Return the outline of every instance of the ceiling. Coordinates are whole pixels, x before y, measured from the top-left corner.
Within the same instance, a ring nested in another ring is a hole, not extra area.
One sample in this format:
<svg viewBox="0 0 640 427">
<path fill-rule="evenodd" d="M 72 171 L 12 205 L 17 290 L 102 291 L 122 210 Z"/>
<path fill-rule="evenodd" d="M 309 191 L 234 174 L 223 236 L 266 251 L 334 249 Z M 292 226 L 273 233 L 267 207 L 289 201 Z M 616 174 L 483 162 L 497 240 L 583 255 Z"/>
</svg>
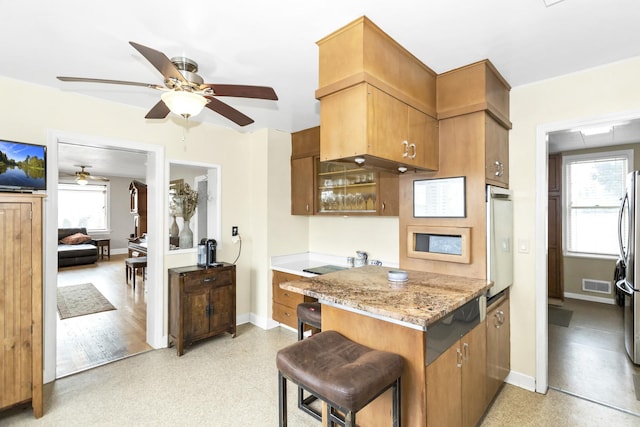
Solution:
<svg viewBox="0 0 640 427">
<path fill-rule="evenodd" d="M 5 2 L 0 19 L 0 75 L 65 91 L 140 107 L 140 121 L 159 98 L 159 91 L 131 86 L 60 82 L 55 77 L 62 75 L 163 84 L 161 74 L 127 42 L 134 41 L 165 53 L 167 57 L 186 56 L 199 63 L 199 73 L 207 83 L 253 84 L 274 87 L 279 97 L 278 101 L 232 98 L 223 100 L 254 119 L 256 123 L 242 128 L 207 109 L 190 120 L 206 122 L 243 132 L 269 128 L 291 132 L 319 125 L 319 103 L 314 97 L 318 79 L 318 52 L 316 41 L 364 14 L 438 74 L 488 57 L 513 87 L 582 70 L 640 55 L 640 3 L 636 0 L 545 0 L 511 0 L 325 0 L 319 1 L 281 0 L 276 2 L 260 0 L 237 0 L 229 3 L 195 0 L 185 3 L 164 0 L 144 1 L 113 0 L 89 5 L 82 0 L 58 0 L 54 2 L 38 2 L 37 8 L 29 1 Z"/>
</svg>

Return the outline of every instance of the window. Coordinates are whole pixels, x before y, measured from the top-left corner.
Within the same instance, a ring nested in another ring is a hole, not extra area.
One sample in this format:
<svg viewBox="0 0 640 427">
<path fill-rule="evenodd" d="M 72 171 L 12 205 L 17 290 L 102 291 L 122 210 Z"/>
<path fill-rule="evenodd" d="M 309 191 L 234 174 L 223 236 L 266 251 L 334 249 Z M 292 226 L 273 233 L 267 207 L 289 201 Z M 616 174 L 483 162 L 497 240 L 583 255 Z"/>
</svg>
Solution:
<svg viewBox="0 0 640 427">
<path fill-rule="evenodd" d="M 109 191 L 110 188 L 108 183 L 94 185 L 58 184 L 58 228 L 81 227 L 86 227 L 88 232 L 108 232 L 109 228 L 109 217 L 108 213 Z"/>
<path fill-rule="evenodd" d="M 633 150 L 564 156 L 563 160 L 565 200 L 564 208 L 565 228 L 565 255 L 614 256 L 618 253 L 617 224 L 619 207 L 625 190 L 625 181 L 628 170 L 632 168 Z"/>
</svg>

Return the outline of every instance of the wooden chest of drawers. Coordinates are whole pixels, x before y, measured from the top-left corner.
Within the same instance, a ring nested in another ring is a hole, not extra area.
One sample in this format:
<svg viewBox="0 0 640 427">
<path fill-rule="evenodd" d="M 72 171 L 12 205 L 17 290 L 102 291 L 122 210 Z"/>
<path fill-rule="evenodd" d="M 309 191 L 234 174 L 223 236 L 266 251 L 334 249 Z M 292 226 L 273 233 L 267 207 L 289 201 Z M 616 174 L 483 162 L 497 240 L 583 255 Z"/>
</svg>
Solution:
<svg viewBox="0 0 640 427">
<path fill-rule="evenodd" d="M 235 337 L 236 333 L 236 298 L 235 265 L 223 263 L 221 267 L 207 268 L 193 266 L 169 269 L 169 345 L 176 345 L 178 356 L 182 355 L 185 347 L 196 341 L 226 332 Z"/>
</svg>

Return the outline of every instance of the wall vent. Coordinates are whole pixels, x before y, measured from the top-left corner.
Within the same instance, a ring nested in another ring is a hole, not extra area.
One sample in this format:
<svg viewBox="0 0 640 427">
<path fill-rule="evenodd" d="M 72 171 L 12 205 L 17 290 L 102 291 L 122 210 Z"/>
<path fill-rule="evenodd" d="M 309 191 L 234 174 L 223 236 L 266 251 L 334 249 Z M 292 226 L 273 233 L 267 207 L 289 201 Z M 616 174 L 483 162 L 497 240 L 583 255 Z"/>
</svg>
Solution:
<svg viewBox="0 0 640 427">
<path fill-rule="evenodd" d="M 597 280 L 591 279 L 582 279 L 582 290 L 586 292 L 592 292 L 606 294 L 611 294 L 611 289 L 612 284 L 608 281 Z"/>
</svg>

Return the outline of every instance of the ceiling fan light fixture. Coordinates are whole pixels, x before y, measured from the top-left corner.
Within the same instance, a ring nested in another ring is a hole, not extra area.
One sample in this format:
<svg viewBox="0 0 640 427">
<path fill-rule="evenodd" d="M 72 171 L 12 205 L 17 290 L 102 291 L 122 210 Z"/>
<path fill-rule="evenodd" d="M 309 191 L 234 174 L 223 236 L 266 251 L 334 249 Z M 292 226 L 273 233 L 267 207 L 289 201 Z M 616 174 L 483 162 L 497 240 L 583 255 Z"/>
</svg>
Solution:
<svg viewBox="0 0 640 427">
<path fill-rule="evenodd" d="M 199 114 L 207 103 L 207 99 L 200 95 L 186 91 L 170 91 L 162 93 L 161 97 L 162 101 L 166 104 L 170 111 L 185 118 L 188 118 Z"/>
<path fill-rule="evenodd" d="M 80 185 L 87 185 L 88 183 L 87 179 L 83 176 L 76 178 L 76 183 Z"/>
</svg>

